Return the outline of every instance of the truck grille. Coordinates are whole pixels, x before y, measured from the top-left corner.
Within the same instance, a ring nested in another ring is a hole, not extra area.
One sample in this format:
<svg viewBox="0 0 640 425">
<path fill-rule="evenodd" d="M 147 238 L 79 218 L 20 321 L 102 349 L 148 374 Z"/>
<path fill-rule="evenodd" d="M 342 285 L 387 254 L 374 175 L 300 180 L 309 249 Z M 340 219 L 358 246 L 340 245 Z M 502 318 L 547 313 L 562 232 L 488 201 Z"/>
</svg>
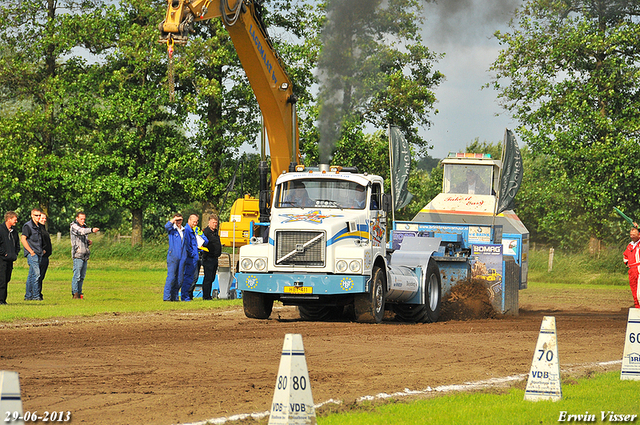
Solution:
<svg viewBox="0 0 640 425">
<path fill-rule="evenodd" d="M 325 263 L 326 238 L 324 232 L 302 231 L 281 231 L 276 233 L 276 252 L 275 265 L 295 265 L 323 267 Z"/>
</svg>

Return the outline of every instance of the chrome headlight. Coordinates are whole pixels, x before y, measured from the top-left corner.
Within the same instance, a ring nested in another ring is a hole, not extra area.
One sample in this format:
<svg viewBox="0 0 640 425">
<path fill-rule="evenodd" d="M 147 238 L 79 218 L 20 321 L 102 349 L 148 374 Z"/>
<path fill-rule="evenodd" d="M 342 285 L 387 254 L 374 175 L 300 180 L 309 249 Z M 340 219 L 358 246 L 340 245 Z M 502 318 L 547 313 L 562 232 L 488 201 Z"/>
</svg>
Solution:
<svg viewBox="0 0 640 425">
<path fill-rule="evenodd" d="M 347 271 L 348 267 L 348 265 L 346 261 L 344 260 L 338 260 L 336 263 L 336 269 L 338 272 L 343 273 Z"/>
<path fill-rule="evenodd" d="M 266 267 L 266 263 L 265 259 L 261 258 L 259 258 L 255 260 L 254 265 L 257 270 L 261 271 L 265 269 Z"/>
<path fill-rule="evenodd" d="M 248 258 L 244 258 L 241 262 L 241 266 L 243 270 L 249 270 L 252 268 L 253 264 L 252 260 Z"/>
<path fill-rule="evenodd" d="M 360 272 L 362 268 L 361 261 L 359 260 L 352 260 L 349 265 L 349 267 L 350 271 L 354 273 L 358 273 Z"/>
</svg>

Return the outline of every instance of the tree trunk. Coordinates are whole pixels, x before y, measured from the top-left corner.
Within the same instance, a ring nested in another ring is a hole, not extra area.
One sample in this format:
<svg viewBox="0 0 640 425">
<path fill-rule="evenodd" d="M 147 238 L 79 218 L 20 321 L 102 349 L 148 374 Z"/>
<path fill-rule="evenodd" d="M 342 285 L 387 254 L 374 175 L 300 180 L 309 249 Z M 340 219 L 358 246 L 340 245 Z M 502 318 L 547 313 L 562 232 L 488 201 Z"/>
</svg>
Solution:
<svg viewBox="0 0 640 425">
<path fill-rule="evenodd" d="M 205 228 L 208 224 L 209 217 L 213 214 L 219 215 L 219 211 L 218 210 L 212 201 L 204 201 L 203 203 L 203 207 L 202 228 Z"/>
<path fill-rule="evenodd" d="M 603 249 L 602 245 L 602 241 L 600 239 L 593 237 L 591 237 L 589 241 L 589 252 L 591 256 L 594 256 L 599 257 L 601 252 Z"/>
<path fill-rule="evenodd" d="M 134 247 L 142 244 L 143 226 L 143 209 L 139 208 L 132 210 L 132 232 L 131 243 L 132 247 Z"/>
</svg>

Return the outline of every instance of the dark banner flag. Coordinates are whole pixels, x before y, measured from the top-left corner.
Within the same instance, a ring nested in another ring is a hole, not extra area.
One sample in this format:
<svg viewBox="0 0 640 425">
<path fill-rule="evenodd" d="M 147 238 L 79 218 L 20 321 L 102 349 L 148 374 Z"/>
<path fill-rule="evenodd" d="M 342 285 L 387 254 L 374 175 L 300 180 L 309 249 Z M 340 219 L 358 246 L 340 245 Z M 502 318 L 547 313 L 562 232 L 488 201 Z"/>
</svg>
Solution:
<svg viewBox="0 0 640 425">
<path fill-rule="evenodd" d="M 394 204 L 394 210 L 397 210 L 407 205 L 414 196 L 407 189 L 411 160 L 409 145 L 406 141 L 398 127 L 390 126 L 390 141 L 391 157 L 392 161 L 391 165 L 393 192 L 395 197 Z"/>
<path fill-rule="evenodd" d="M 503 154 L 502 163 L 502 174 L 500 182 L 497 214 L 514 208 L 514 199 L 521 185 L 523 173 L 522 157 L 514 135 L 510 130 L 506 129 L 505 133 Z"/>
</svg>

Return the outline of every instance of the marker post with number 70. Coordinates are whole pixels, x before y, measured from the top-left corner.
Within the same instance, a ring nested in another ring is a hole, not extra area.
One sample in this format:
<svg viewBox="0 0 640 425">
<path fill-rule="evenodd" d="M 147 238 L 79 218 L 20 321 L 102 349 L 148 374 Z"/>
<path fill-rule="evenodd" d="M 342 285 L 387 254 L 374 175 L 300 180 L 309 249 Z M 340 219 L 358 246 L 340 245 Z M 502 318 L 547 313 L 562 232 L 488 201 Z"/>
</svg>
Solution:
<svg viewBox="0 0 640 425">
<path fill-rule="evenodd" d="M 562 392 L 560 378 L 560 374 L 555 317 L 546 315 L 543 319 L 530 371 L 527 381 L 524 399 L 529 401 L 548 400 L 559 401 L 562 397 Z"/>
</svg>

